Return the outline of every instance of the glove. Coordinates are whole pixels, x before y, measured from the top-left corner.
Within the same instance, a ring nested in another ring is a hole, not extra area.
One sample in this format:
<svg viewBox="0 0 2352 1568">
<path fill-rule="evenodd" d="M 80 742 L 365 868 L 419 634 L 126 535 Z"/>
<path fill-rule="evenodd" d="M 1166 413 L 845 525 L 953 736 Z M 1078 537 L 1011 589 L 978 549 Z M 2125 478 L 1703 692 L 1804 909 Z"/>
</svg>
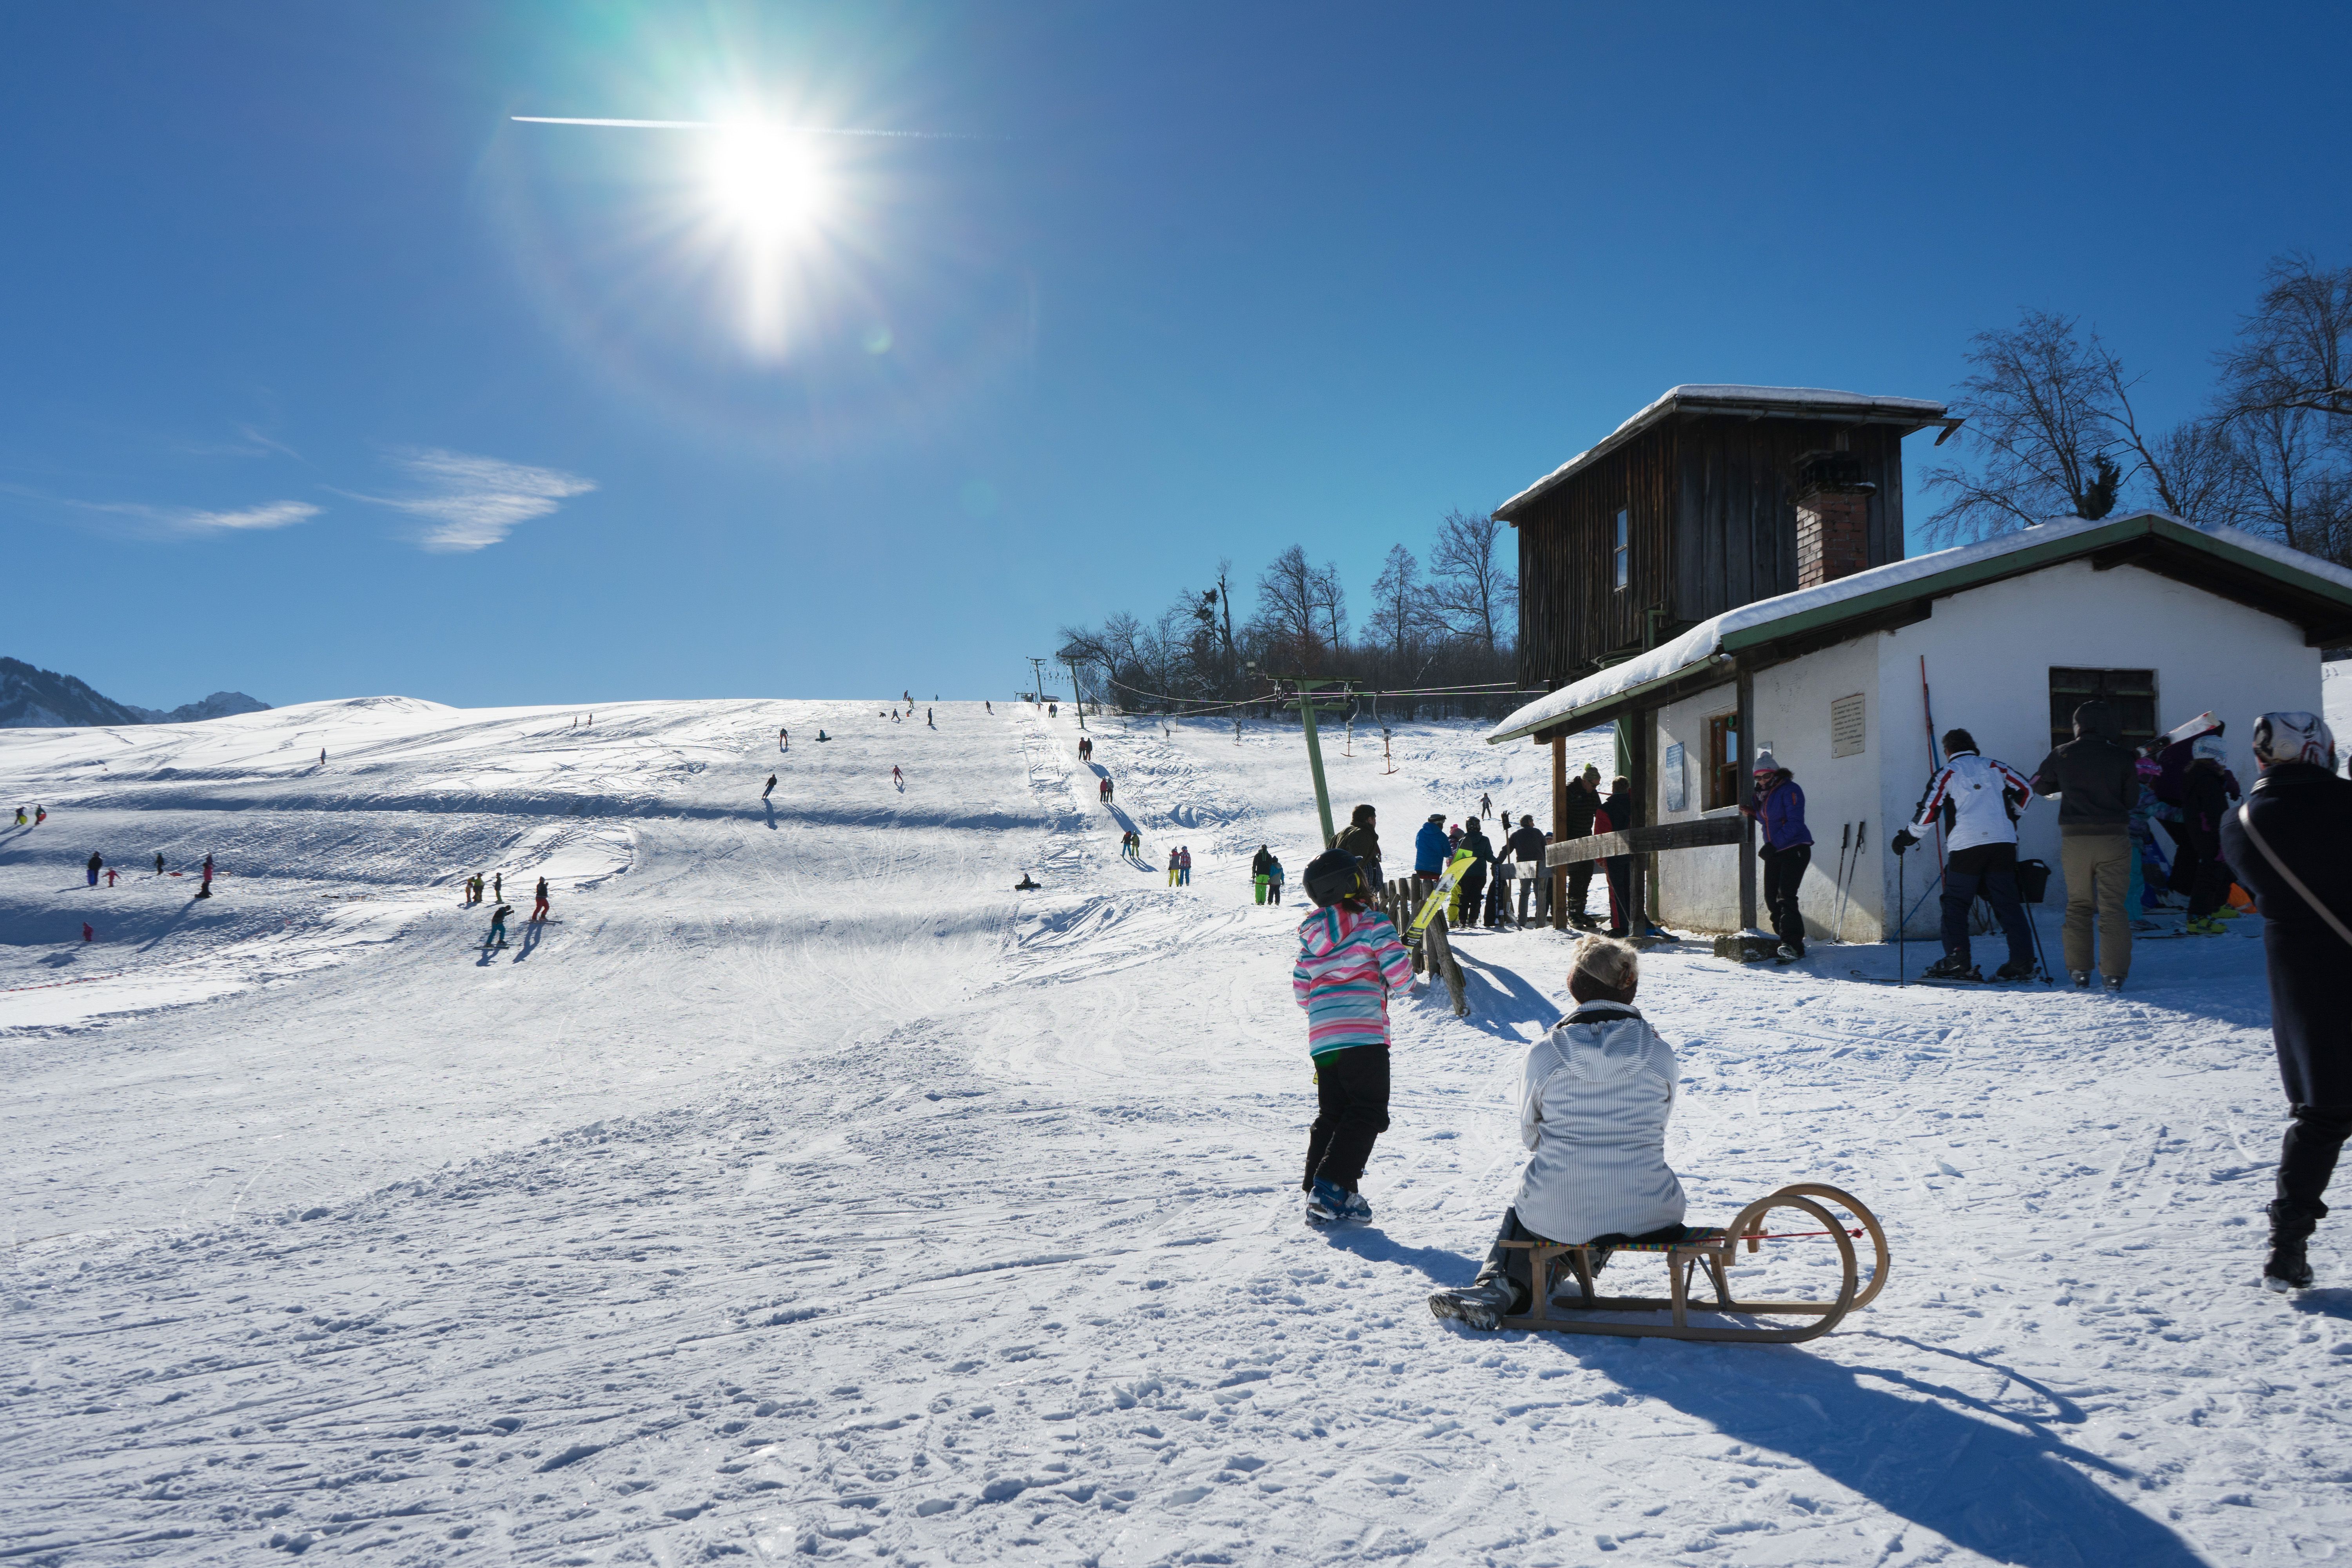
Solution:
<svg viewBox="0 0 2352 1568">
<path fill-rule="evenodd" d="M 1895 852 L 1899 855 L 1906 852 L 1919 842 L 1917 836 L 1906 828 L 1897 832 L 1891 842 Z"/>
</svg>

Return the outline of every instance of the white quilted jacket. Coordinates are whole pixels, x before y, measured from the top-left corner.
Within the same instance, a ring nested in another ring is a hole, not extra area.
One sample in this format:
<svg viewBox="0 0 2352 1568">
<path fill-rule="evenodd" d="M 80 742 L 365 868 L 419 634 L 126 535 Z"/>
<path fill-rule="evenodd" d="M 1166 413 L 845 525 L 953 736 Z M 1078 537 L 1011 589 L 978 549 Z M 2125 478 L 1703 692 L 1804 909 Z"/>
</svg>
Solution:
<svg viewBox="0 0 2352 1568">
<path fill-rule="evenodd" d="M 1672 1050 L 1631 1005 L 1595 1001 L 1583 1005 L 1530 1047 L 1524 1065 L 1520 1115 L 1522 1142 L 1530 1152 L 1514 1203 L 1519 1223 L 1531 1231 L 1556 1241 L 1580 1242 L 1607 1234 L 1638 1235 L 1684 1222 L 1685 1197 L 1664 1154 L 1664 1140 L 1679 1076 Z"/>
</svg>

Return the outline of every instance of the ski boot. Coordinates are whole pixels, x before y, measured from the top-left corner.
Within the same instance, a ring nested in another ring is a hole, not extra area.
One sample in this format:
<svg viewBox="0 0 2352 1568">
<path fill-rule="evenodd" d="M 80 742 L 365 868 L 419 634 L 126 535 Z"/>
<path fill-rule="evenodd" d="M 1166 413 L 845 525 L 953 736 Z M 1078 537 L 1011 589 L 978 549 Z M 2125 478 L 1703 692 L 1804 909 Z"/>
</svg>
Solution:
<svg viewBox="0 0 2352 1568">
<path fill-rule="evenodd" d="M 1990 977 L 1995 984 L 2033 979 L 2037 973 L 2035 967 L 2031 964 L 2021 965 L 2012 961 L 2002 963 Z"/>
<path fill-rule="evenodd" d="M 1929 965 L 1923 973 L 1923 978 L 1932 980 L 1957 980 L 1976 981 L 1983 977 L 1969 960 L 1957 953 L 1948 953 L 1945 957 Z"/>
<path fill-rule="evenodd" d="M 2090 984 L 2090 975 L 2088 971 L 2081 970 L 2069 971 L 2069 976 L 2072 983 L 2076 988 L 2087 988 Z"/>
<path fill-rule="evenodd" d="M 2218 919 L 2209 916 L 2186 921 L 2183 930 L 2185 936 L 2219 936 L 2224 934 L 2223 929 Z"/>
<path fill-rule="evenodd" d="M 1491 1331 L 1499 1326 L 1500 1318 L 1511 1312 L 1516 1303 L 1517 1290 L 1508 1278 L 1498 1274 L 1461 1289 L 1437 1291 L 1427 1299 L 1433 1317 L 1459 1321 L 1468 1329 Z"/>
</svg>

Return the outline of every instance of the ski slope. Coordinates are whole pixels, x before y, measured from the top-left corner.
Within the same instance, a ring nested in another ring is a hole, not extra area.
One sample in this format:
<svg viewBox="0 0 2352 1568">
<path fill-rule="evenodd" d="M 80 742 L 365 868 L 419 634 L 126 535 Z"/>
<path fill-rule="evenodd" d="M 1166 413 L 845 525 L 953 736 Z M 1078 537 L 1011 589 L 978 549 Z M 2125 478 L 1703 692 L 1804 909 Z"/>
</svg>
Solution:
<svg viewBox="0 0 2352 1568">
<path fill-rule="evenodd" d="M 271 1552 L 400 1564 L 770 1562 L 2183 1564 L 2318 1561 L 2352 1546 L 2352 1289 L 2341 1225 L 2324 1224 L 2313 1251 L 2325 1288 L 2285 1300 L 2252 1286 L 2281 1114 L 2255 933 L 2144 943 L 2125 994 L 1883 986 L 1892 951 L 1822 944 L 1795 968 L 1746 973 L 1696 951 L 1651 953 L 1641 1003 L 1680 1053 L 1685 1081 L 1668 1150 L 1704 1222 L 1787 1180 L 1833 1181 L 1876 1206 L 1896 1247 L 1887 1292 L 1831 1337 L 1797 1348 L 1471 1335 L 1431 1319 L 1424 1295 L 1472 1277 L 1515 1178 L 1517 1057 L 1562 1008 L 1565 940 L 1549 931 L 1463 933 L 1473 1014 L 1400 1000 L 1392 1121 L 1364 1182 L 1377 1224 L 1331 1236 L 1301 1226 L 1297 1182 L 1313 1090 L 1287 976 L 1299 910 L 1251 904 L 1246 863 L 1265 842 L 1300 877 L 1317 831 L 1295 731 L 1095 720 L 1092 768 L 1070 717 L 940 703 L 936 731 L 856 702 L 690 702 L 470 711 L 382 698 L 154 728 L 0 734 L 0 804 L 46 804 L 47 824 L 0 832 L 0 1171 L 7 1199 L 0 1562 L 251 1563 Z M 1338 805 L 1374 802 L 1393 867 L 1428 811 L 1541 810 L 1549 759 L 1536 747 L 1486 748 L 1469 724 L 1422 724 L 1327 757 Z M 505 874 L 514 945 L 485 954 L 461 879 Z M 203 904 L 175 878 L 211 850 L 225 873 Z M 559 922 L 530 937 L 520 919 L 544 873 Z M 114 889 L 84 885 L 93 847 L 129 872 Z M 1178 844 L 1195 857 L 1189 889 L 1160 868 Z"/>
</svg>

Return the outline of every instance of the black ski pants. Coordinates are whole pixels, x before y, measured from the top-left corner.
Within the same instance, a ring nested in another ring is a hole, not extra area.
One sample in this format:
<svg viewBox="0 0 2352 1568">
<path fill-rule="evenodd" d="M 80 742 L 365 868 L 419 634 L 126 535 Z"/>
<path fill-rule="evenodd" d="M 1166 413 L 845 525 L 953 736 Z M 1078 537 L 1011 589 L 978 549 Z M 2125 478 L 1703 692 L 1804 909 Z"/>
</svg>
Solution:
<svg viewBox="0 0 2352 1568">
<path fill-rule="evenodd" d="M 2298 1209 L 2315 1218 L 2325 1216 L 2328 1211 L 2322 1199 L 2336 1165 L 2341 1147 L 2352 1132 L 2352 1106 L 2294 1104 L 2290 1126 L 2284 1137 L 2275 1194 L 2282 1205 Z"/>
<path fill-rule="evenodd" d="M 2015 884 L 2016 847 L 2013 841 L 1973 846 L 1948 855 L 1940 900 L 1942 944 L 1947 953 L 1958 955 L 1965 963 L 1972 960 L 1968 923 L 1970 906 L 1979 894 L 1985 898 L 2007 937 L 2010 963 L 2021 969 L 2032 971 L 2036 959 L 2033 940 Z"/>
<path fill-rule="evenodd" d="M 1355 1192 L 1379 1134 L 1389 1128 L 1390 1053 L 1386 1045 L 1349 1047 L 1317 1060 L 1315 1067 L 1318 1112 L 1313 1123 L 1301 1187 L 1307 1191 L 1318 1176 L 1349 1192 Z"/>
<path fill-rule="evenodd" d="M 1810 863 L 1811 845 L 1802 845 L 1781 849 L 1763 849 L 1764 877 L 1763 895 L 1770 927 L 1781 942 L 1801 951 L 1804 945 L 1804 926 L 1799 905 L 1799 889 Z"/>
<path fill-rule="evenodd" d="M 1567 912 L 1571 916 L 1587 914 L 1590 888 L 1595 870 L 1596 862 L 1586 860 L 1572 863 L 1569 871 L 1567 895 Z"/>
</svg>

